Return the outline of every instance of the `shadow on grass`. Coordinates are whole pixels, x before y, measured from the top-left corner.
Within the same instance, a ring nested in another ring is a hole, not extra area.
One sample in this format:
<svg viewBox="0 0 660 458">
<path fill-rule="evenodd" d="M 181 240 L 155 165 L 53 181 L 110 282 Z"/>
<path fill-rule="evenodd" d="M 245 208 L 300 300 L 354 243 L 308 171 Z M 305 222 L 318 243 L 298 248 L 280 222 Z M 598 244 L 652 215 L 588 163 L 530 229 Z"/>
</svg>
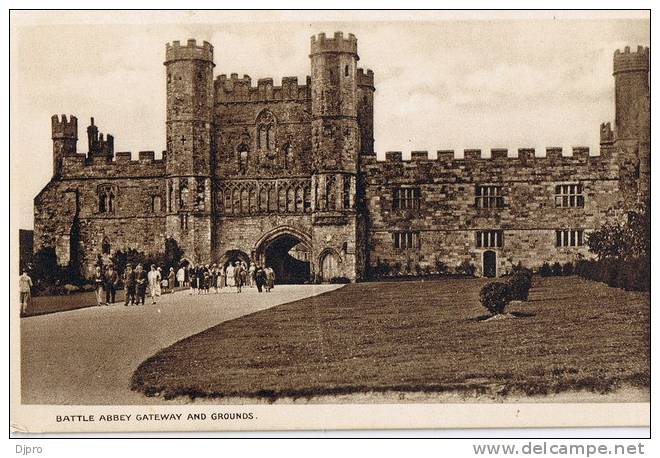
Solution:
<svg viewBox="0 0 660 458">
<path fill-rule="evenodd" d="M 509 318 L 528 318 L 536 316 L 536 313 L 527 312 L 511 311 L 501 315 Z M 486 315 L 482 315 L 475 318 L 470 319 L 469 321 L 474 321 L 481 322 L 494 319 L 498 315 L 492 315 L 488 314 Z"/>
</svg>

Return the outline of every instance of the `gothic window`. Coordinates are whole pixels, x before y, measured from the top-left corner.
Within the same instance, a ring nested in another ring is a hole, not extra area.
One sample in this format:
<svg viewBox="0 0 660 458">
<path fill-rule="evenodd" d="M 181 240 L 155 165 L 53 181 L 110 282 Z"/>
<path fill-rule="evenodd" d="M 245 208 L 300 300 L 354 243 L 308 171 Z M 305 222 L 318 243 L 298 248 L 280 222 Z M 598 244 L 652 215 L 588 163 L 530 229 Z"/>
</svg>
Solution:
<svg viewBox="0 0 660 458">
<path fill-rule="evenodd" d="M 267 212 L 268 210 L 268 190 L 266 187 L 262 187 L 259 192 L 259 211 L 262 212 Z"/>
<path fill-rule="evenodd" d="M 276 212 L 278 208 L 277 205 L 277 197 L 276 190 L 272 188 L 268 188 L 268 210 L 271 212 Z"/>
<path fill-rule="evenodd" d="M 351 183 L 351 179 L 350 175 L 344 175 L 343 178 L 343 208 L 345 209 L 349 209 L 350 207 L 350 201 Z"/>
<path fill-rule="evenodd" d="M 285 169 L 289 169 L 293 167 L 293 149 L 290 143 L 286 143 L 283 148 L 284 156 L 284 161 Z"/>
<path fill-rule="evenodd" d="M 157 195 L 155 195 L 151 197 L 151 209 L 152 213 L 159 213 L 161 210 L 161 197 Z"/>
<path fill-rule="evenodd" d="M 232 192 L 232 213 L 235 214 L 239 214 L 240 212 L 240 190 L 235 188 L 234 188 Z"/>
<path fill-rule="evenodd" d="M 246 143 L 242 143 L 238 146 L 237 153 L 238 151 L 239 169 L 240 174 L 246 174 L 248 165 L 249 148 Z"/>
<path fill-rule="evenodd" d="M 259 212 L 258 206 L 257 195 L 257 191 L 255 187 L 251 185 L 249 192 L 249 196 L 250 206 L 249 211 L 251 214 L 255 214 Z"/>
<path fill-rule="evenodd" d="M 304 211 L 307 212 L 311 210 L 311 200 L 310 191 L 309 187 L 305 187 L 303 190 L 304 194 L 304 204 L 303 202 L 304 207 Z"/>
<path fill-rule="evenodd" d="M 326 177 L 326 208 L 329 210 L 336 210 L 336 188 L 335 177 L 331 175 Z"/>
<path fill-rule="evenodd" d="M 205 204 L 205 182 L 204 178 L 197 178 L 196 183 L 195 208 L 199 210 L 204 210 Z"/>
<path fill-rule="evenodd" d="M 349 67 L 347 64 L 344 69 L 344 76 L 347 77 L 349 76 Z"/>
<path fill-rule="evenodd" d="M 107 237 L 104 237 L 104 238 L 102 242 L 102 253 L 105 254 L 110 254 L 111 248 L 111 246 Z"/>
<path fill-rule="evenodd" d="M 216 202 L 217 204 L 217 208 L 219 213 L 224 213 L 224 194 L 223 190 L 218 190 L 217 198 Z"/>
<path fill-rule="evenodd" d="M 113 186 L 107 185 L 99 187 L 98 192 L 98 209 L 99 213 L 110 213 L 114 212 L 115 207 L 115 203 L 116 191 Z"/>
<path fill-rule="evenodd" d="M 173 185 L 171 181 L 169 181 L 168 184 L 168 212 L 172 212 L 173 198 Z"/>
<path fill-rule="evenodd" d="M 180 183 L 179 196 L 179 208 L 182 209 L 187 207 L 188 197 L 188 183 L 186 178 L 182 178 Z"/>
<path fill-rule="evenodd" d="M 296 189 L 296 197 L 295 208 L 296 212 L 301 212 L 305 211 L 304 206 L 304 190 L 301 186 Z"/>
<path fill-rule="evenodd" d="M 286 212 L 286 189 L 284 185 L 281 185 L 278 190 L 278 209 L 280 213 Z"/>
<path fill-rule="evenodd" d="M 287 212 L 295 212 L 295 189 L 292 187 L 288 189 L 287 194 Z"/>
<path fill-rule="evenodd" d="M 188 215 L 187 213 L 183 213 L 179 215 L 180 221 L 180 229 L 183 230 L 187 230 L 188 228 Z"/>
<path fill-rule="evenodd" d="M 98 204 L 99 211 L 100 213 L 104 213 L 107 211 L 106 207 L 107 201 L 106 192 L 103 188 L 99 191 L 98 200 Z"/>
<path fill-rule="evenodd" d="M 274 115 L 268 110 L 264 110 L 257 116 L 257 134 L 258 148 L 262 150 L 271 151 L 275 150 L 275 125 L 276 123 Z"/>
<path fill-rule="evenodd" d="M 249 211 L 250 206 L 249 203 L 249 194 L 247 189 L 243 188 L 241 191 L 241 213 L 246 215 Z"/>
<path fill-rule="evenodd" d="M 224 208 L 225 214 L 229 214 L 232 213 L 233 209 L 232 202 L 232 190 L 228 188 L 225 192 L 224 197 Z"/>
</svg>

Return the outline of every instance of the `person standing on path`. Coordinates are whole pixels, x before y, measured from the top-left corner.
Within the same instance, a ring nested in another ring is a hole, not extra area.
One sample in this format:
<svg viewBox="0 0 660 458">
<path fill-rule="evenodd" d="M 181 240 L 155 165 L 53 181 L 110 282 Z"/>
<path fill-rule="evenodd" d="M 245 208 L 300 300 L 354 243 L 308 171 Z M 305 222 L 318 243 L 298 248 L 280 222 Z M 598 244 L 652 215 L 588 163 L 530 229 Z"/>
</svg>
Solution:
<svg viewBox="0 0 660 458">
<path fill-rule="evenodd" d="M 177 282 L 176 286 L 180 287 L 184 287 L 185 285 L 185 270 L 182 265 L 178 270 L 176 274 L 176 280 Z"/>
<path fill-rule="evenodd" d="M 244 275 L 244 271 L 243 267 L 239 261 L 237 261 L 236 266 L 234 270 L 234 279 L 237 290 L 237 294 L 242 292 L 243 281 Z"/>
<path fill-rule="evenodd" d="M 157 267 L 157 274 L 158 272 L 157 278 L 156 291 L 156 297 L 160 297 L 162 293 L 161 288 L 162 284 L 161 283 L 163 279 L 162 276 L 162 271 L 161 267 Z"/>
<path fill-rule="evenodd" d="M 94 275 L 95 293 L 97 302 L 97 306 L 101 306 L 105 304 L 104 299 L 104 285 L 105 279 L 100 266 L 96 266 Z"/>
<path fill-rule="evenodd" d="M 149 272 L 147 276 L 148 283 L 149 287 L 150 295 L 152 299 L 152 304 L 156 304 L 156 298 L 160 284 L 160 276 L 157 270 L 155 265 L 152 264 Z"/>
<path fill-rule="evenodd" d="M 221 264 L 218 269 L 218 288 L 221 289 L 225 286 L 225 267 Z"/>
<path fill-rule="evenodd" d="M 226 286 L 229 287 L 234 287 L 235 285 L 235 272 L 236 270 L 233 264 L 231 262 L 227 265 L 226 270 Z"/>
<path fill-rule="evenodd" d="M 126 293 L 124 306 L 133 305 L 136 303 L 136 296 L 135 298 L 136 290 L 136 275 L 132 268 L 132 264 L 127 264 L 124 275 L 124 285 Z"/>
<path fill-rule="evenodd" d="M 119 279 L 119 277 L 112 264 L 107 267 L 104 277 L 105 296 L 106 300 L 106 305 L 110 305 L 115 303 L 116 291 L 117 286 Z"/>
<path fill-rule="evenodd" d="M 256 266 L 254 262 L 251 262 L 248 271 L 247 280 L 249 288 L 250 287 L 254 287 L 255 285 L 255 278 Z"/>
<path fill-rule="evenodd" d="M 261 293 L 263 288 L 266 283 L 266 275 L 262 267 L 258 266 L 256 269 L 255 274 L 255 282 L 258 292 Z"/>
<path fill-rule="evenodd" d="M 219 273 L 218 269 L 217 264 L 213 263 L 211 270 L 211 278 L 210 285 L 216 295 L 218 292 L 218 277 Z"/>
<path fill-rule="evenodd" d="M 137 305 L 144 305 L 145 301 L 147 282 L 147 274 L 144 270 L 141 264 L 136 265 L 135 276 L 136 288 L 137 302 L 136 300 Z"/>
<path fill-rule="evenodd" d="M 25 268 L 19 278 L 19 287 L 21 307 L 20 312 L 20 316 L 25 316 L 27 312 L 27 309 L 30 304 L 31 300 L 31 289 L 33 285 L 32 281 Z"/>
<path fill-rule="evenodd" d="M 170 293 L 174 293 L 175 285 L 175 275 L 174 268 L 170 266 L 170 270 L 168 276 L 168 288 L 170 291 Z"/>
<path fill-rule="evenodd" d="M 269 266 L 265 268 L 266 278 L 266 292 L 270 292 L 274 287 L 275 276 L 273 268 Z"/>
</svg>

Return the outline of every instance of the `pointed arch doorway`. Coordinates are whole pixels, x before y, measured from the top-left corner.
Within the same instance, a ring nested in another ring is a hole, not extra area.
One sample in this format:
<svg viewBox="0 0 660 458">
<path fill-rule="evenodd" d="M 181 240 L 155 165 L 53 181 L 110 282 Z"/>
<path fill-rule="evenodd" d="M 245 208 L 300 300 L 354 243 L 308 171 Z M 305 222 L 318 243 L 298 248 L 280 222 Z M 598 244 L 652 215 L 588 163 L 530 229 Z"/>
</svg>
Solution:
<svg viewBox="0 0 660 458">
<path fill-rule="evenodd" d="M 282 226 L 268 232 L 262 236 L 255 246 L 255 257 L 258 264 L 269 266 L 274 270 L 276 283 L 283 284 L 299 284 L 308 282 L 311 277 L 312 268 L 311 263 L 311 238 L 306 234 L 294 228 L 287 226 Z"/>
</svg>

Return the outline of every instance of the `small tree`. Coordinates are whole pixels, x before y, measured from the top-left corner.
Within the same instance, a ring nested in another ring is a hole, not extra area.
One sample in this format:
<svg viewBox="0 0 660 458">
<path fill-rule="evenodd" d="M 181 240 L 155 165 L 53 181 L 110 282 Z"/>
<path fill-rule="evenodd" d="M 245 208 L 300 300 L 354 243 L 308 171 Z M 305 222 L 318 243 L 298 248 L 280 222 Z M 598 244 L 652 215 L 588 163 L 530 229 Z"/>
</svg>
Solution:
<svg viewBox="0 0 660 458">
<path fill-rule="evenodd" d="M 510 300 L 511 292 L 509 285 L 501 282 L 490 282 L 483 286 L 480 292 L 480 302 L 488 311 L 492 315 L 500 314 L 504 312 L 506 306 Z"/>
<path fill-rule="evenodd" d="M 510 290 L 510 300 L 520 300 L 525 301 L 528 299 L 529 291 L 531 287 L 531 276 L 529 276 L 525 273 L 520 271 L 512 273 L 514 274 L 509 277 L 507 284 L 508 283 Z"/>
<path fill-rule="evenodd" d="M 569 262 L 566 262 L 562 267 L 562 274 L 566 276 L 573 275 L 575 269 L 573 263 Z"/>
</svg>

